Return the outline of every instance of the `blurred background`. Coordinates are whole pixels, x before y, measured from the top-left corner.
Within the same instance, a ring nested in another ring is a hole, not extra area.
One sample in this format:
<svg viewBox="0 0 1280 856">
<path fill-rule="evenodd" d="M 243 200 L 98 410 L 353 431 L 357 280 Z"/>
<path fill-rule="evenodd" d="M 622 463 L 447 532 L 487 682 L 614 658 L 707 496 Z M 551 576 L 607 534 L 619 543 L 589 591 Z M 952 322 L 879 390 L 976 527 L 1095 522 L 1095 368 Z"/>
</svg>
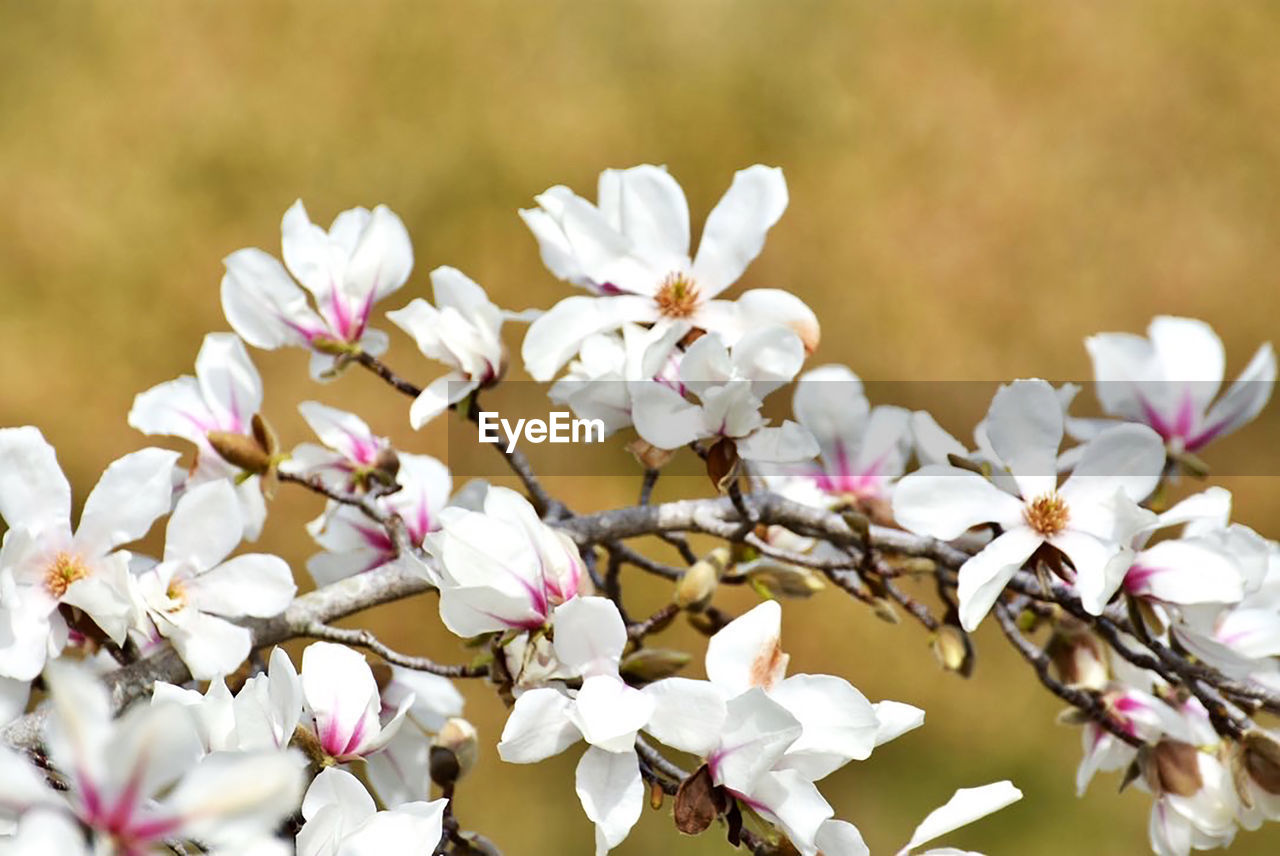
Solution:
<svg viewBox="0 0 1280 856">
<path fill-rule="evenodd" d="M 1099 330 L 1141 331 L 1158 312 L 1209 320 L 1225 339 L 1232 377 L 1262 341 L 1276 338 L 1280 260 L 1280 6 L 1270 3 L 765 3 L 166 3 L 4 3 L 0 23 L 0 425 L 38 424 L 56 447 L 81 501 L 108 461 L 147 442 L 124 424 L 133 394 L 190 370 L 203 333 L 227 328 L 217 300 L 222 257 L 245 245 L 279 252 L 279 216 L 300 196 L 318 223 L 351 206 L 386 202 L 404 218 L 414 241 L 417 269 L 386 310 L 429 293 L 425 274 L 439 263 L 461 267 L 507 308 L 546 307 L 570 291 L 546 272 L 516 210 L 556 182 L 592 197 L 600 168 L 665 162 L 688 192 L 696 229 L 738 169 L 759 161 L 784 167 L 792 204 L 740 286 L 788 287 L 811 304 L 825 326 L 818 361 L 844 362 L 868 380 L 1088 379 L 1083 337 Z M 830 590 L 785 612 L 783 641 L 795 671 L 835 671 L 876 699 L 905 700 L 928 710 L 927 726 L 830 777 L 822 788 L 839 815 L 858 823 L 875 853 L 893 852 L 953 789 L 1011 777 L 1027 799 L 951 840 L 993 854 L 1146 853 L 1146 798 L 1102 776 L 1082 800 L 1072 793 L 1079 734 L 1053 722 L 1059 707 L 989 626 L 978 633 L 979 667 L 970 681 L 940 673 L 917 626 L 889 626 Z M 534 767 L 503 766 L 492 749 L 506 713 L 486 687 L 465 688 L 486 749 L 456 805 L 463 824 L 491 836 L 510 854 L 590 853 L 591 832 L 572 790 L 577 751 Z M 289 447 L 307 437 L 294 405 L 309 398 L 357 411 L 407 449 L 444 456 L 444 429 L 408 430 L 406 401 L 364 374 L 318 388 L 308 380 L 302 351 L 253 352 L 269 392 L 265 410 Z M 366 617 L 389 644 L 449 662 L 467 656 L 433 620 L 434 601 L 423 598 Z M 312 549 L 300 525 L 320 509 L 313 497 L 281 491 L 260 546 L 301 564 Z M 718 832 L 680 839 L 665 811 L 647 813 L 619 854 L 727 852 Z M 1231 476 L 1239 520 L 1276 535 L 1280 479 Z M 576 510 L 633 501 L 639 478 L 560 478 L 551 483 Z M 1205 453 L 1210 463 L 1241 474 L 1251 454 L 1272 453 L 1278 429 L 1272 414 Z M 387 322 L 395 340 L 387 361 L 419 383 L 441 374 Z M 937 411 L 943 424 L 966 439 L 986 399 Z M 1276 853 L 1280 832 L 1240 836 L 1234 854 Z M 636 581 L 637 611 L 662 603 L 663 590 Z M 702 481 L 667 480 L 658 498 L 706 490 Z M 701 643 L 681 628 L 671 638 L 701 653 Z M 737 592 L 725 608 L 749 605 Z"/>
</svg>

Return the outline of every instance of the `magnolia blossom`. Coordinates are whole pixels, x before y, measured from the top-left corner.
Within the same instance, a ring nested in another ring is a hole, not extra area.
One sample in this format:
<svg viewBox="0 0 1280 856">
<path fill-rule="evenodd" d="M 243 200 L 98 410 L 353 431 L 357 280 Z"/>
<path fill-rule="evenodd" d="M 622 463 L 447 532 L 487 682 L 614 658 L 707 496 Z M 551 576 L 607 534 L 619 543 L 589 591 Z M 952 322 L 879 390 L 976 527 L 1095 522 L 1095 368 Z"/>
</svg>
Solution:
<svg viewBox="0 0 1280 856">
<path fill-rule="evenodd" d="M 197 681 L 229 674 L 248 656 L 253 639 L 250 630 L 227 619 L 246 616 L 268 617 L 280 614 L 292 600 L 296 590 L 289 567 L 281 558 L 265 554 L 249 554 L 226 558 L 240 542 L 243 528 L 235 493 L 226 481 L 216 481 L 191 489 L 179 499 L 167 527 L 163 562 L 134 578 L 139 601 L 161 635 L 170 639 Z"/>
<path fill-rule="evenodd" d="M 146 534 L 156 519 L 169 511 L 177 453 L 151 447 L 125 456 L 110 465 L 86 500 L 75 532 L 71 527 L 71 488 L 58 464 L 54 450 L 35 427 L 0 429 L 0 515 L 9 527 L 0 550 L 0 675 L 27 682 L 41 672 L 47 657 L 56 656 L 66 644 L 68 629 L 59 605 L 78 608 L 114 642 L 123 642 L 135 614 L 128 592 L 128 555 L 115 549 Z"/>
<path fill-rule="evenodd" d="M 565 298 L 532 324 L 521 349 L 527 371 L 537 380 L 548 381 L 590 335 L 616 329 L 628 322 L 654 325 L 655 338 L 645 367 L 654 369 L 674 344 L 693 328 L 720 334 L 729 344 L 760 323 L 783 323 L 797 331 L 810 351 L 818 346 L 818 321 L 803 302 L 783 290 L 769 289 L 748 290 L 736 302 L 714 299 L 735 282 L 762 249 L 766 234 L 786 209 L 787 189 L 780 169 L 757 165 L 737 172 L 731 187 L 708 217 L 696 256 L 691 260 L 689 211 L 682 189 L 663 167 L 644 165 L 624 170 L 605 170 L 600 177 L 596 206 L 562 186 L 553 187 L 536 198 L 539 208 L 520 211 L 538 241 L 544 262 L 555 276 L 590 290 L 594 295 Z"/>
<path fill-rule="evenodd" d="M 210 431 L 251 436 L 253 416 L 261 409 L 263 397 L 262 382 L 240 339 L 231 333 L 206 334 L 196 359 L 195 376 L 184 376 L 160 384 L 136 396 L 128 416 L 128 424 L 146 435 L 169 435 L 183 438 L 197 445 L 195 460 L 186 482 L 190 486 L 221 479 L 234 479 L 246 529 L 245 538 L 257 540 L 267 514 L 258 475 L 243 478 L 240 469 L 220 456 L 208 439 Z"/>
<path fill-rule="evenodd" d="M 838 502 L 867 502 L 889 500 L 893 481 L 902 475 L 911 447 L 910 412 L 900 407 L 888 406 L 870 407 L 860 379 L 844 365 L 826 365 L 807 372 L 797 382 L 793 402 L 793 410 L 799 423 L 815 437 L 820 449 L 820 461 L 811 467 L 811 476 L 820 488 Z"/>
<path fill-rule="evenodd" d="M 1228 391 L 1215 401 L 1225 375 L 1225 355 L 1221 340 L 1206 323 L 1194 319 L 1158 316 L 1149 324 L 1146 338 L 1130 333 L 1101 333 L 1085 339 L 1093 363 L 1098 398 L 1106 414 L 1147 424 L 1158 432 L 1174 453 L 1197 450 L 1216 438 L 1231 433 L 1256 417 L 1271 396 L 1277 373 L 1275 353 L 1269 343 L 1262 345 Z M 1098 420 L 1073 420 L 1072 432 L 1083 437 L 1095 435 L 1101 426 Z"/>
<path fill-rule="evenodd" d="M 380 719 L 382 704 L 376 681 L 366 660 L 361 654 L 345 646 L 326 642 L 316 642 L 305 648 L 302 659 L 301 682 L 304 703 L 303 722 L 315 735 L 321 750 L 336 761 L 343 762 L 365 757 L 382 749 L 397 733 L 414 701 L 412 692 L 403 697 L 398 708 L 385 724 Z"/>
<path fill-rule="evenodd" d="M 568 536 L 542 523 L 531 505 L 517 492 L 497 486 L 488 489 L 482 512 L 451 508 L 443 517 L 443 528 L 428 540 L 428 549 L 439 561 L 440 616 L 447 627 L 459 636 L 468 637 L 516 628 L 535 629 L 543 626 L 556 606 L 573 598 L 578 592 L 584 568 L 576 546 Z"/>
<path fill-rule="evenodd" d="M 572 599 L 554 609 L 555 653 L 561 664 L 583 679 L 579 690 L 546 687 L 527 690 L 518 697 L 505 726 L 497 749 L 503 760 L 514 763 L 533 763 L 558 754 L 581 739 L 590 744 L 577 766 L 576 789 L 585 813 L 596 824 L 596 854 L 600 856 L 623 841 L 643 810 L 644 788 L 634 747 L 638 730 L 645 727 L 655 704 L 650 696 L 624 683 L 618 673 L 618 663 L 627 641 L 626 628 L 613 602 L 605 598 L 591 597 Z"/>
<path fill-rule="evenodd" d="M 10 750 L 0 751 L 0 777 L 5 783 L 4 811 L 55 813 L 79 821 L 92 837 L 92 852 L 145 853 L 169 841 L 198 840 L 208 852 L 231 854 L 254 852 L 296 807 L 302 791 L 302 759 L 289 752 L 217 752 L 206 754 L 195 722 L 186 706 L 168 703 L 135 706 L 113 722 L 108 690 L 81 669 L 52 663 L 45 674 L 51 689 L 54 716 L 46 740 L 51 761 L 67 776 L 68 790 L 62 794 L 49 789 L 42 774 Z M 45 840 L 59 840 L 56 826 L 45 826 Z M 76 852 L 75 848 L 42 852 Z"/>
<path fill-rule="evenodd" d="M 842 678 L 826 675 L 785 675 L 789 657 L 780 649 L 780 605 L 768 600 L 727 625 L 709 641 L 706 659 L 707 682 L 668 677 L 642 690 L 655 701 L 647 730 L 666 745 L 704 758 L 713 781 L 782 828 L 803 854 L 815 853 L 818 831 L 834 812 L 813 784 L 853 759 L 867 759 L 875 746 L 911 727 L 907 706 L 887 706 L 885 721 L 859 691 Z"/>
<path fill-rule="evenodd" d="M 378 357 L 390 343 L 386 334 L 368 327 L 373 305 L 405 284 L 414 263 L 409 236 L 400 218 L 382 204 L 371 211 L 357 207 L 338 214 L 327 232 L 311 222 L 300 199 L 287 210 L 281 222 L 283 264 L 267 253 L 255 248 L 237 250 L 225 259 L 226 272 L 221 285 L 222 306 L 228 322 L 247 343 L 266 350 L 293 345 L 312 350 L 310 368 L 313 378 L 323 379 L 339 368 L 338 356 L 363 351 Z"/>
<path fill-rule="evenodd" d="M 378 811 L 373 799 L 355 776 L 339 768 L 330 767 L 320 772 L 308 788 L 301 807 L 304 823 L 297 836 L 297 856 L 374 856 L 378 854 L 399 854 L 419 856 L 432 856 L 443 835 L 443 820 L 448 800 L 406 802 L 390 810 Z"/>
<path fill-rule="evenodd" d="M 387 438 L 375 436 L 365 421 L 354 414 L 312 401 L 300 403 L 298 410 L 323 444 L 303 443 L 294 448 L 289 459 L 280 465 L 282 471 L 319 479 L 324 485 L 337 490 L 353 493 L 389 487 L 384 481 L 395 474 L 386 470 L 395 455 Z"/>
<path fill-rule="evenodd" d="M 423 355 L 449 366 L 453 370 L 431 382 L 416 398 L 410 408 L 410 424 L 417 430 L 452 405 L 463 400 L 475 390 L 498 379 L 504 373 L 506 355 L 500 336 L 505 313 L 490 301 L 482 287 L 454 267 L 441 266 L 430 273 L 436 306 L 418 297 L 402 309 L 386 313 L 389 319 L 412 337 Z"/>
<path fill-rule="evenodd" d="M 679 390 L 658 381 L 641 381 L 630 384 L 635 425 L 640 437 L 659 449 L 676 449 L 695 441 L 717 438 L 732 440 L 740 458 L 761 463 L 784 463 L 808 460 L 818 453 L 818 445 L 805 428 L 789 420 L 773 428 L 760 413 L 763 398 L 792 379 L 804 361 L 804 349 L 798 337 L 787 328 L 775 325 L 750 331 L 729 350 L 717 335 L 708 334 L 692 344 L 681 359 L 679 374 L 681 389 L 698 399 L 696 404 L 685 399 Z"/>
<path fill-rule="evenodd" d="M 1152 492 L 1159 480 L 1165 454 L 1158 436 L 1144 425 L 1121 425 L 1106 430 L 1085 446 L 1071 476 L 1059 488 L 1056 475 L 1056 457 L 1063 433 L 1062 411 L 1052 387 L 1042 380 L 1016 381 L 996 394 L 988 416 L 988 433 L 994 451 L 1007 467 L 1018 494 L 1007 493 L 973 471 L 945 465 L 926 466 L 898 482 L 892 510 L 899 524 L 915 533 L 953 540 L 974 525 L 991 522 L 999 525 L 1002 533 L 960 567 L 958 591 L 961 624 L 970 631 L 981 622 L 1011 577 L 1041 546 L 1047 544 L 1068 558 L 1074 570 L 1068 573 L 1087 611 L 1098 615 L 1121 584 L 1133 558 L 1129 540 L 1155 517 L 1136 504 Z"/>
<path fill-rule="evenodd" d="M 424 570 L 419 559 L 411 554 L 401 554 L 384 527 L 375 523 L 359 509 L 345 504 L 331 503 L 323 514 L 308 524 L 308 531 L 325 552 L 313 555 L 307 562 L 307 569 L 319 586 L 394 562 L 402 562 L 415 571 L 434 574 L 432 570 Z M 452 479 L 447 467 L 434 457 L 404 453 L 397 456 L 396 491 L 376 496 L 371 503 L 381 511 L 398 516 L 403 523 L 408 540 L 414 547 L 421 547 L 429 535 L 440 527 L 452 487 Z"/>
</svg>

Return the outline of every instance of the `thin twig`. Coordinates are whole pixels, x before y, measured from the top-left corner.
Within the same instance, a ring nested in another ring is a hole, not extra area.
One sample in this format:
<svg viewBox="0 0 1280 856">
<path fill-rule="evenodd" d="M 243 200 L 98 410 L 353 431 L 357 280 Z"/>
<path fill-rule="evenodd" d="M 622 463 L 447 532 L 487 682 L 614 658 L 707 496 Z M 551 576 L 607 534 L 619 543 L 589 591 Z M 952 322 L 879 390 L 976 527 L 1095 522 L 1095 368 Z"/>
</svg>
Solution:
<svg viewBox="0 0 1280 856">
<path fill-rule="evenodd" d="M 339 628 L 317 621 L 305 626 L 299 635 L 367 649 L 377 654 L 389 663 L 413 670 L 453 678 L 485 677 L 490 670 L 485 665 L 440 664 L 428 658 L 406 655 L 396 651 L 383 643 L 369 630 L 361 629 Z"/>
</svg>

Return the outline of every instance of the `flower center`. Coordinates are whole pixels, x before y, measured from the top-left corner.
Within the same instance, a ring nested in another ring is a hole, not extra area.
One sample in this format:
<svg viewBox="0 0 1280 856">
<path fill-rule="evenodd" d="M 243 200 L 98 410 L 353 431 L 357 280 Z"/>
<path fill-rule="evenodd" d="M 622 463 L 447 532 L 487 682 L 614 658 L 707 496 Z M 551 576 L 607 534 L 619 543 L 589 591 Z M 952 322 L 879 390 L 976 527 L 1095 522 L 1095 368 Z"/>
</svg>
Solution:
<svg viewBox="0 0 1280 856">
<path fill-rule="evenodd" d="M 683 273 L 671 273 L 664 279 L 655 297 L 660 313 L 669 318 L 686 318 L 693 314 L 699 302 L 699 291 L 693 280 Z"/>
<path fill-rule="evenodd" d="M 170 605 L 167 611 L 172 613 L 178 611 L 185 607 L 187 602 L 187 596 L 182 581 L 175 577 L 168 584 L 165 594 L 166 598 L 170 601 Z"/>
<path fill-rule="evenodd" d="M 45 572 L 45 587 L 54 598 L 59 599 L 63 596 L 72 583 L 89 576 L 90 571 L 80 556 L 66 553 L 60 551 L 48 565 Z"/>
<path fill-rule="evenodd" d="M 1069 508 L 1057 490 L 1042 495 L 1026 505 L 1024 512 L 1024 519 L 1031 528 L 1041 535 L 1047 537 L 1055 535 L 1065 528 L 1069 519 Z"/>
</svg>

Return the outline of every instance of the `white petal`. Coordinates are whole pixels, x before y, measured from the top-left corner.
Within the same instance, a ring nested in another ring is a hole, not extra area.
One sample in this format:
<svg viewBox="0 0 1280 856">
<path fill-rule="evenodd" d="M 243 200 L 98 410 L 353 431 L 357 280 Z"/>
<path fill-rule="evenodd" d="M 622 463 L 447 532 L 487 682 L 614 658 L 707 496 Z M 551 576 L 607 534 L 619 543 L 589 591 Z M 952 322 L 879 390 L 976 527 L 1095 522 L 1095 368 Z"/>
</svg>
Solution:
<svg viewBox="0 0 1280 856">
<path fill-rule="evenodd" d="M 917 411 L 911 414 L 911 428 L 918 457 L 922 466 L 940 464 L 944 465 L 949 463 L 949 456 L 953 454 L 962 458 L 968 456 L 968 450 L 950 434 L 943 429 L 930 414 L 924 411 Z"/>
<path fill-rule="evenodd" d="M 1209 410 L 1205 420 L 1207 426 L 1188 444 L 1193 448 L 1197 448 L 1215 438 L 1231 433 L 1257 416 L 1269 400 L 1274 387 L 1277 371 L 1275 353 L 1269 343 L 1259 348 L 1246 368 L 1228 390 Z"/>
<path fill-rule="evenodd" d="M 170 511 L 174 468 L 179 457 L 179 453 L 156 448 L 147 448 L 122 457 L 109 466 L 87 499 L 80 520 L 75 539 L 77 546 L 90 555 L 101 555 L 118 546 L 144 536 L 156 519 Z"/>
<path fill-rule="evenodd" d="M 803 725 L 803 733 L 791 746 L 780 764 L 781 768 L 797 770 L 811 781 L 818 781 L 851 760 L 864 760 L 872 754 L 880 727 L 875 711 L 864 695 L 844 679 L 829 675 L 802 675 L 786 678 L 771 691 L 770 696 L 789 711 Z"/>
<path fill-rule="evenodd" d="M 1076 570 L 1075 586 L 1086 610 L 1095 615 L 1101 614 L 1106 604 L 1119 588 L 1132 560 L 1132 552 L 1112 542 L 1106 542 L 1089 533 L 1068 529 L 1048 539 L 1049 543 L 1067 555 Z"/>
<path fill-rule="evenodd" d="M 632 401 L 632 418 L 638 434 L 648 442 L 660 449 L 677 449 L 705 435 L 705 429 L 702 409 L 686 400 L 677 392 L 664 384 L 654 380 L 631 381 L 628 385 Z"/>
<path fill-rule="evenodd" d="M 0 429 L 0 514 L 10 529 L 29 528 L 37 531 L 66 530 L 70 515 L 70 487 L 58 464 L 53 447 L 47 443 L 38 428 L 28 427 Z"/>
<path fill-rule="evenodd" d="M 0 677 L 0 727 L 21 715 L 26 707 L 31 686 L 30 681 Z"/>
<path fill-rule="evenodd" d="M 653 711 L 644 729 L 659 741 L 675 749 L 703 757 L 717 745 L 727 716 L 724 694 L 708 681 L 673 677 L 658 681 L 643 688 L 642 692 L 653 700 Z"/>
<path fill-rule="evenodd" d="M 650 322 L 657 319 L 657 307 L 650 298 L 632 295 L 617 295 L 604 297 L 574 296 L 563 299 L 531 324 L 522 345 L 522 357 L 527 371 L 536 381 L 547 382 L 578 351 L 582 342 L 591 335 L 619 328 L 626 322 Z"/>
<path fill-rule="evenodd" d="M 747 378 L 751 382 L 752 395 L 762 399 L 771 392 L 792 380 L 803 364 L 805 357 L 804 347 L 800 337 L 787 327 L 776 324 L 769 324 L 746 332 L 732 347 L 731 355 L 735 376 Z"/>
<path fill-rule="evenodd" d="M 617 175 L 617 207 L 619 230 L 633 242 L 638 252 L 660 264 L 684 265 L 689 253 L 690 229 L 688 205 L 682 189 L 664 168 L 643 164 L 627 170 L 605 171 Z"/>
<path fill-rule="evenodd" d="M 947 540 L 956 538 L 973 526 L 988 522 L 995 522 L 1007 528 L 1021 522 L 1024 504 L 974 472 L 946 465 L 928 465 L 906 476 L 895 487 L 892 512 L 899 525 L 913 532 Z"/>
<path fill-rule="evenodd" d="M 305 820 L 311 820 L 323 807 L 336 806 L 341 809 L 347 822 L 353 826 L 371 817 L 377 811 L 375 802 L 357 778 L 349 772 L 339 767 L 327 767 L 317 774 L 307 789 L 302 801 L 300 811 Z"/>
<path fill-rule="evenodd" d="M 196 680 L 208 680 L 230 674 L 249 656 L 253 636 L 248 629 L 211 615 L 190 610 L 189 615 L 181 628 L 168 634 L 178 652 Z"/>
<path fill-rule="evenodd" d="M 1130 419 L 1142 420 L 1144 416 L 1141 404 L 1136 394 L 1135 382 L 1151 378 L 1154 362 L 1154 352 L 1150 342 L 1144 337 L 1129 333 L 1102 333 L 1086 338 L 1085 345 L 1092 362 L 1096 382 L 1095 391 L 1105 413 Z"/>
<path fill-rule="evenodd" d="M 850 449 L 857 445 L 851 439 L 860 437 L 870 409 L 861 380 L 847 366 L 831 364 L 809 370 L 799 378 L 795 388 L 792 409 L 798 421 L 811 431 L 826 453 L 840 442 Z"/>
<path fill-rule="evenodd" d="M 1027 527 L 1019 526 L 1004 532 L 961 566 L 958 573 L 958 595 L 961 623 L 966 631 L 972 632 L 987 614 L 1010 579 L 1043 541 L 1039 535 Z"/>
<path fill-rule="evenodd" d="M 824 822 L 819 829 L 815 842 L 819 851 L 825 856 L 870 856 L 870 851 L 856 826 L 848 822 L 832 819 Z"/>
<path fill-rule="evenodd" d="M 787 420 L 779 426 L 759 428 L 747 436 L 736 441 L 736 445 L 739 456 L 746 460 L 767 464 L 796 463 L 813 459 L 819 452 L 818 444 L 809 431 L 797 423 Z"/>
<path fill-rule="evenodd" d="M 536 688 L 525 692 L 519 696 L 509 715 L 497 747 L 500 758 L 510 763 L 533 763 L 560 753 L 580 738 L 580 732 L 567 716 L 572 702 L 563 692 L 550 688 Z"/>
<path fill-rule="evenodd" d="M 187 561 L 200 570 L 212 567 L 228 555 L 240 541 L 243 531 L 239 500 L 231 484 L 225 480 L 218 480 L 199 485 L 186 491 L 178 500 L 166 529 L 165 561 Z"/>
<path fill-rule="evenodd" d="M 1164 445 L 1159 436 L 1148 426 L 1136 424 L 1124 424 L 1106 430 L 1085 445 L 1079 462 L 1062 488 L 1062 493 L 1070 505 L 1100 502 L 1110 498 L 1120 488 L 1135 502 L 1141 502 L 1154 490 L 1161 476 L 1165 460 Z"/>
<path fill-rule="evenodd" d="M 994 450 L 1016 479 L 1023 497 L 1029 500 L 1053 490 L 1056 485 L 1056 461 L 1063 434 L 1063 412 L 1056 392 L 1045 380 L 1016 380 L 999 390 L 993 399 L 987 418 L 987 435 Z"/>
<path fill-rule="evenodd" d="M 780 218 L 788 203 L 787 189 L 781 169 L 756 165 L 736 172 L 732 185 L 708 216 L 693 265 L 694 278 L 704 290 L 704 298 L 713 297 L 736 281 L 761 251 L 768 231 Z"/>
<path fill-rule="evenodd" d="M 576 770 L 575 788 L 587 817 L 596 824 L 597 836 L 596 855 L 600 856 L 623 841 L 639 818 L 644 805 L 644 787 L 640 774 L 637 755 L 632 751 L 614 753 L 590 746 L 580 760 Z"/>
<path fill-rule="evenodd" d="M 247 554 L 235 557 L 198 576 L 188 584 L 188 593 L 192 600 L 202 611 L 230 617 L 246 616 L 269 617 L 280 614 L 292 602 L 296 589 L 289 566 L 279 557 L 263 554 Z"/>
<path fill-rule="evenodd" d="M 802 726 L 785 708 L 770 699 L 761 689 L 753 688 L 727 702 L 727 715 L 719 746 L 708 759 L 716 783 L 741 793 L 750 794 L 761 776 L 773 767 L 802 732 Z"/>
<path fill-rule="evenodd" d="M 1163 378 L 1177 388 L 1183 388 L 1195 403 L 1197 416 L 1204 413 L 1217 392 L 1225 373 L 1225 355 L 1221 340 L 1207 323 L 1194 319 L 1159 315 L 1150 324 L 1147 331 L 1153 347 L 1155 359 L 1163 371 Z"/>
<path fill-rule="evenodd" d="M 596 675 L 585 679 L 567 714 L 589 744 L 613 752 L 623 752 L 634 745 L 637 731 L 647 724 L 655 702 L 639 690 L 628 686 L 619 678 L 606 675 Z"/>
<path fill-rule="evenodd" d="M 886 699 L 873 705 L 879 725 L 875 741 L 877 746 L 891 741 L 902 735 L 923 725 L 925 717 L 924 711 L 911 705 Z"/>
<path fill-rule="evenodd" d="M 401 219 L 385 205 L 378 205 L 373 211 L 361 234 L 348 262 L 342 287 L 345 294 L 367 300 L 370 304 L 380 300 L 404 285 L 413 267 L 413 253 L 409 235 Z"/>
<path fill-rule="evenodd" d="M 779 824 L 793 844 L 803 852 L 813 852 L 816 845 L 816 838 L 824 823 L 832 817 L 833 811 L 811 780 L 795 770 L 774 770 L 761 776 L 749 795 L 752 801 L 759 803 Z"/>
<path fill-rule="evenodd" d="M 429 802 L 419 801 L 402 804 L 391 811 L 379 812 L 342 841 L 335 856 L 381 856 L 385 854 L 406 852 L 404 847 L 423 847 L 423 853 L 434 852 L 443 834 L 443 818 L 447 800 L 440 799 Z"/>
<path fill-rule="evenodd" d="M 958 790 L 945 805 L 931 812 L 917 828 L 908 844 L 900 851 L 899 856 L 925 843 L 978 820 L 1021 799 L 1022 793 L 1007 780 L 979 787 Z"/>
<path fill-rule="evenodd" d="M 584 675 L 617 673 L 617 667 L 627 640 L 626 627 L 616 605 L 606 597 L 578 597 L 560 605 L 554 611 L 553 625 L 555 629 L 554 647 L 557 658 L 564 665 Z"/>
<path fill-rule="evenodd" d="M 188 375 L 159 384 L 137 395 L 127 417 L 128 424 L 144 434 L 177 436 L 198 444 L 204 444 L 206 432 L 217 427 L 217 421 L 204 400 L 197 379 Z"/>
<path fill-rule="evenodd" d="M 261 408 L 263 393 L 261 378 L 249 358 L 243 343 L 239 337 L 230 333 L 211 333 L 206 335 L 196 359 L 195 368 L 202 401 L 214 417 L 218 428 L 237 433 L 248 433 L 252 417 Z"/>
<path fill-rule="evenodd" d="M 735 311 L 731 317 L 736 321 L 736 325 L 721 326 L 714 330 L 724 336 L 727 342 L 733 343 L 746 331 L 769 324 L 780 324 L 786 326 L 799 336 L 807 353 L 811 353 L 817 349 L 821 335 L 818 319 L 808 305 L 788 291 L 774 288 L 758 288 L 745 291 L 731 304 Z M 701 327 L 706 315 L 701 310 L 695 317 Z M 705 309 L 721 301 L 709 301 L 703 305 Z"/>
<path fill-rule="evenodd" d="M 287 345 L 307 346 L 307 337 L 302 331 L 312 334 L 326 331 L 326 325 L 307 304 L 306 295 L 290 278 L 278 260 L 258 249 L 242 249 L 223 259 L 227 270 L 221 285 L 221 297 L 224 314 L 233 328 L 246 342 L 259 348 L 272 349 Z"/>
<path fill-rule="evenodd" d="M 1187 604 L 1206 603 L 1236 603 L 1244 597 L 1244 587 L 1237 563 L 1226 553 L 1212 544 L 1196 539 L 1175 539 L 1160 542 L 1139 553 L 1126 573 L 1125 588 L 1132 593 L 1171 603 Z"/>
<path fill-rule="evenodd" d="M 444 412 L 453 404 L 462 400 L 480 385 L 478 380 L 472 380 L 460 372 L 451 372 L 434 380 L 424 388 L 411 404 L 409 416 L 410 425 L 414 430 L 418 430 Z"/>
<path fill-rule="evenodd" d="M 302 795 L 304 766 L 301 758 L 292 753 L 214 753 L 205 757 L 183 777 L 173 793 L 164 800 L 166 804 L 187 820 L 182 834 L 212 845 L 230 847 L 271 833 L 295 810 Z"/>
<path fill-rule="evenodd" d="M 709 680 L 728 697 L 733 697 L 754 687 L 770 690 L 784 677 L 789 658 L 780 648 L 781 608 L 777 601 L 769 600 L 758 605 L 720 630 L 709 640 L 706 655 L 706 670 Z"/>
</svg>

